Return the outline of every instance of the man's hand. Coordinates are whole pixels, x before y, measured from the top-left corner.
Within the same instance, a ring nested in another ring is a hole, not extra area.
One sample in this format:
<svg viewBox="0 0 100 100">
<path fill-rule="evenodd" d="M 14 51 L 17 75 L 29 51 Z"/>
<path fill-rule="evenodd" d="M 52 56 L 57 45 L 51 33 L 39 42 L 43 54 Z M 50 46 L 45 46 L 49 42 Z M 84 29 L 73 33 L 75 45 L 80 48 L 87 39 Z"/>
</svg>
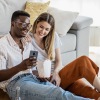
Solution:
<svg viewBox="0 0 100 100">
<path fill-rule="evenodd" d="M 3 81 L 10 79 L 10 78 L 19 72 L 24 70 L 29 69 L 29 65 L 31 69 L 31 65 L 32 67 L 35 66 L 36 66 L 37 60 L 36 62 L 36 58 L 32 57 L 27 59 L 26 59 L 21 62 L 20 64 L 8 69 L 6 69 L 0 70 L 0 75 L 1 79 L 0 77 L 0 82 Z"/>
<path fill-rule="evenodd" d="M 20 70 L 22 71 L 27 69 L 31 69 L 30 68 L 37 65 L 37 62 L 35 57 L 30 57 L 30 58 L 23 60 L 19 65 Z"/>
<path fill-rule="evenodd" d="M 32 40 L 31 36 L 28 34 L 23 38 L 25 42 L 31 42 Z"/>
</svg>

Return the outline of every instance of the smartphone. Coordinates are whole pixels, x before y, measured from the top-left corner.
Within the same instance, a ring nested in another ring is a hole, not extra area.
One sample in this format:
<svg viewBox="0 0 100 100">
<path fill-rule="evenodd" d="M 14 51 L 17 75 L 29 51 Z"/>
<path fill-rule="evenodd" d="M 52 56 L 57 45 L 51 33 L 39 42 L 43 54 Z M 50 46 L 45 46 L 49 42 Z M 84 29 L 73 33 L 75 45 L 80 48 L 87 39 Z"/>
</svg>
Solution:
<svg viewBox="0 0 100 100">
<path fill-rule="evenodd" d="M 30 54 L 29 58 L 30 57 L 36 57 L 36 59 L 37 61 L 38 51 L 32 51 L 31 49 Z"/>
</svg>

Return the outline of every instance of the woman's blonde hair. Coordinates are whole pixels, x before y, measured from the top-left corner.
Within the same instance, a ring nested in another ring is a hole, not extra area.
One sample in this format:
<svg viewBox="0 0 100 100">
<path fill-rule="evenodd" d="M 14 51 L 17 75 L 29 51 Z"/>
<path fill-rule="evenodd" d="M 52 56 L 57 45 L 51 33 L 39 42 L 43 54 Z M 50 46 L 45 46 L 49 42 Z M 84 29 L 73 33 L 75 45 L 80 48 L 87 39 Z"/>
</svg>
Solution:
<svg viewBox="0 0 100 100">
<path fill-rule="evenodd" d="M 53 60 L 54 58 L 54 45 L 55 31 L 55 21 L 52 15 L 48 13 L 43 13 L 39 15 L 39 16 L 35 21 L 33 25 L 32 32 L 34 35 L 36 32 L 37 24 L 40 22 L 45 21 L 51 25 L 51 28 L 49 34 L 43 38 L 44 46 L 45 46 L 45 50 L 48 56 L 48 59 Z"/>
</svg>

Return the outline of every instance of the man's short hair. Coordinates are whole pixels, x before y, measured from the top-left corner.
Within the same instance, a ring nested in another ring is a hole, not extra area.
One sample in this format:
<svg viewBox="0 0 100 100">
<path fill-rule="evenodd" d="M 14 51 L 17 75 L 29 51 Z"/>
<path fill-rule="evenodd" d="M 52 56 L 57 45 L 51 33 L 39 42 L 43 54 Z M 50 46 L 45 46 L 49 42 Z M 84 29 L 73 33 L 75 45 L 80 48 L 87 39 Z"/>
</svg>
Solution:
<svg viewBox="0 0 100 100">
<path fill-rule="evenodd" d="M 12 21 L 16 20 L 19 16 L 25 16 L 30 17 L 30 14 L 24 11 L 20 10 L 16 11 L 12 14 L 11 22 Z"/>
</svg>

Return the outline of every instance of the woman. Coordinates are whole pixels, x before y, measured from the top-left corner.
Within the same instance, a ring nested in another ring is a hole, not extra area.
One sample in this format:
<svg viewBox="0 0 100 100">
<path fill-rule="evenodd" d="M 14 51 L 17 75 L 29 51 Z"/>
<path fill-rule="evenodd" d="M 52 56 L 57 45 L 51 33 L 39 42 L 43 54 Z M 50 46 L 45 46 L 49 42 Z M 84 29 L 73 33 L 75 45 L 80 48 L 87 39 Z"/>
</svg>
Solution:
<svg viewBox="0 0 100 100">
<path fill-rule="evenodd" d="M 56 84 L 56 86 L 60 86 L 61 87 L 65 90 L 67 90 L 77 95 L 84 97 L 93 99 L 100 100 L 100 80 L 97 76 L 99 69 L 95 63 L 92 60 L 85 56 L 80 57 L 75 60 L 69 64 L 63 67 L 62 66 L 60 50 L 60 41 L 58 36 L 55 32 L 55 22 L 53 16 L 48 13 L 42 13 L 35 21 L 33 25 L 32 32 L 31 37 L 32 35 L 32 42 L 35 48 L 38 52 L 38 61 L 43 61 L 47 59 L 50 59 L 52 61 L 52 65 L 54 68 L 54 72 L 52 73 L 52 77 L 50 81 L 53 83 L 54 81 Z M 84 78 L 88 80 L 96 89 L 93 89 L 89 86 L 84 83 L 81 79 L 82 78 Z"/>
</svg>

